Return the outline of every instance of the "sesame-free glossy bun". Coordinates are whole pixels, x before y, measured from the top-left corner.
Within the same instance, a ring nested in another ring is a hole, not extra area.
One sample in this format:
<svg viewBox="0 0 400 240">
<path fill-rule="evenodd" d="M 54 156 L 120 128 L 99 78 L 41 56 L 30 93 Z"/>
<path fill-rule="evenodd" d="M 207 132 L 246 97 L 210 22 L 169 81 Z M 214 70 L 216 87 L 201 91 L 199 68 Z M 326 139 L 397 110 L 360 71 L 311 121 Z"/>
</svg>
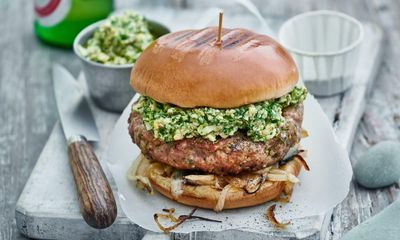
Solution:
<svg viewBox="0 0 400 240">
<path fill-rule="evenodd" d="M 221 45 L 216 44 L 217 28 L 211 27 L 199 30 L 188 30 L 167 34 L 153 42 L 141 55 L 133 67 L 131 74 L 131 85 L 136 92 L 152 98 L 161 103 L 170 103 L 182 107 L 190 108 L 203 106 L 217 108 L 232 108 L 261 101 L 280 97 L 291 91 L 298 81 L 298 73 L 294 61 L 285 49 L 270 37 L 252 32 L 245 29 L 223 29 Z"/>
</svg>

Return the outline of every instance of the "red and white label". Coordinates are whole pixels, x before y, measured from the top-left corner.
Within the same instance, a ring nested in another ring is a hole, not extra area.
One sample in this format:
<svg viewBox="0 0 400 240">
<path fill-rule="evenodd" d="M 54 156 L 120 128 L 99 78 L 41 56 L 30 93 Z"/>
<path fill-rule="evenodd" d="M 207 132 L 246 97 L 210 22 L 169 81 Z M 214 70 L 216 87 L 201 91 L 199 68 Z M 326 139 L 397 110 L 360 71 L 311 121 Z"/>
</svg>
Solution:
<svg viewBox="0 0 400 240">
<path fill-rule="evenodd" d="M 71 0 L 35 0 L 35 4 L 34 8 L 36 17 L 40 24 L 40 25 L 45 26 L 53 26 L 57 24 L 63 20 L 67 15 L 70 10 L 71 6 Z"/>
</svg>

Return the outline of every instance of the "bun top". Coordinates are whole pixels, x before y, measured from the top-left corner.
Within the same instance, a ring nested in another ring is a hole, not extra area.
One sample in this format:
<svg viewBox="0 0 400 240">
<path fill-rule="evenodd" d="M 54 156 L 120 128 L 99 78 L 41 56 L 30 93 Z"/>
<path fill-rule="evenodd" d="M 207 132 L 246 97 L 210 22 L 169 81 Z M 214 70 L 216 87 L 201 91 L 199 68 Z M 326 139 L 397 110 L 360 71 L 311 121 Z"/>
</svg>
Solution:
<svg viewBox="0 0 400 240">
<path fill-rule="evenodd" d="M 245 29 L 222 29 L 222 45 L 216 45 L 217 27 L 210 27 L 199 30 L 188 30 L 167 34 L 153 42 L 140 56 L 134 66 L 131 73 L 131 85 L 135 91 L 143 95 L 148 96 L 161 103 L 168 103 L 187 108 L 199 107 L 232 108 L 265 100 L 281 97 L 293 89 L 298 79 L 298 72 L 293 60 L 286 50 L 278 43 L 268 36 L 255 33 Z"/>
</svg>

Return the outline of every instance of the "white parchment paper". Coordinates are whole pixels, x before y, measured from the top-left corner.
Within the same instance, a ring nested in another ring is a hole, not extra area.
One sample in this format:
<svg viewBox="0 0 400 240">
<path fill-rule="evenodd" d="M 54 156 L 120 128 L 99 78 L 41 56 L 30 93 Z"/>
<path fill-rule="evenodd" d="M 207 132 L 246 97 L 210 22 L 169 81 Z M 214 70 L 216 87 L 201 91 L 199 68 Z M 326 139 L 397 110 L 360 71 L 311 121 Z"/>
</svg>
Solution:
<svg viewBox="0 0 400 240">
<path fill-rule="evenodd" d="M 296 231 L 296 219 L 319 215 L 323 214 L 330 210 L 345 198 L 349 190 L 349 186 L 352 176 L 352 171 L 348 155 L 338 142 L 328 119 L 315 99 L 310 94 L 305 101 L 305 110 L 303 126 L 308 132 L 309 136 L 301 141 L 302 146 L 309 151 L 307 162 L 310 167 L 310 172 L 302 170 L 299 176 L 301 183 L 296 184 L 290 204 L 279 204 L 275 211 L 277 218 L 283 221 L 290 220 L 291 223 L 286 231 Z M 188 207 L 170 200 L 157 193 L 154 195 L 150 195 L 136 188 L 127 178 L 127 172 L 132 163 L 140 153 L 139 148 L 133 144 L 128 133 L 128 125 L 127 121 L 131 110 L 131 104 L 139 97 L 136 95 L 121 116 L 111 134 L 107 160 L 110 169 L 118 188 L 118 196 L 123 210 L 128 218 L 140 226 L 148 230 L 160 232 L 153 219 L 153 214 L 161 212 L 162 208 L 175 208 L 178 215 L 187 214 L 191 211 L 192 207 Z M 219 231 L 231 229 L 246 229 L 251 231 L 264 232 L 274 230 L 265 217 L 266 209 L 273 203 L 266 203 L 258 206 L 233 210 L 225 210 L 219 213 L 208 210 L 197 210 L 196 215 L 222 220 L 224 223 L 216 223 L 200 221 L 187 221 L 173 232 L 186 233 L 196 231 Z"/>
</svg>

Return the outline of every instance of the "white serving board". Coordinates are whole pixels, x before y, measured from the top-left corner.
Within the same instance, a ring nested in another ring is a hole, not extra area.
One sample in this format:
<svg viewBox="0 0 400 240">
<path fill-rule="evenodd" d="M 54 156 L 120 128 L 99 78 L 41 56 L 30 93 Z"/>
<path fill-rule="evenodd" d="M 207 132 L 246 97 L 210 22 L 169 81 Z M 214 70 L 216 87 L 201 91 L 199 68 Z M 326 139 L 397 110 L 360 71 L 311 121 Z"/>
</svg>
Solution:
<svg viewBox="0 0 400 240">
<path fill-rule="evenodd" d="M 88 226 L 80 215 L 77 197 L 66 150 L 66 145 L 60 124 L 57 122 L 35 166 L 17 203 L 15 212 L 17 226 L 21 233 L 29 237 L 45 239 L 140 239 L 147 232 L 128 220 L 118 205 L 118 218 L 110 228 L 103 230 L 96 230 Z M 317 99 L 334 126 L 339 140 L 347 149 L 351 149 L 354 135 L 365 106 L 365 102 L 381 61 L 381 52 L 383 36 L 381 30 L 374 25 L 365 22 L 365 40 L 362 45 L 359 65 L 356 70 L 354 87 L 345 93 L 334 97 Z M 279 231 L 266 233 L 250 232 L 239 230 L 230 230 L 222 232 L 199 232 L 188 234 L 174 234 L 174 238 L 207 239 L 287 239 L 295 237 Z M 107 135 L 118 118 L 118 114 L 112 114 L 101 110 L 91 104 L 96 121 L 102 140 L 95 148 L 113 188 L 115 190 L 115 185 L 106 168 L 103 158 L 107 144 Z M 325 215 L 305 219 L 301 229 L 307 239 L 320 239 L 320 236 L 325 236 L 326 227 L 329 223 L 331 214 L 330 212 Z M 146 238 L 150 239 L 152 235 L 148 234 Z M 160 235 L 153 235 L 157 239 Z"/>
</svg>

